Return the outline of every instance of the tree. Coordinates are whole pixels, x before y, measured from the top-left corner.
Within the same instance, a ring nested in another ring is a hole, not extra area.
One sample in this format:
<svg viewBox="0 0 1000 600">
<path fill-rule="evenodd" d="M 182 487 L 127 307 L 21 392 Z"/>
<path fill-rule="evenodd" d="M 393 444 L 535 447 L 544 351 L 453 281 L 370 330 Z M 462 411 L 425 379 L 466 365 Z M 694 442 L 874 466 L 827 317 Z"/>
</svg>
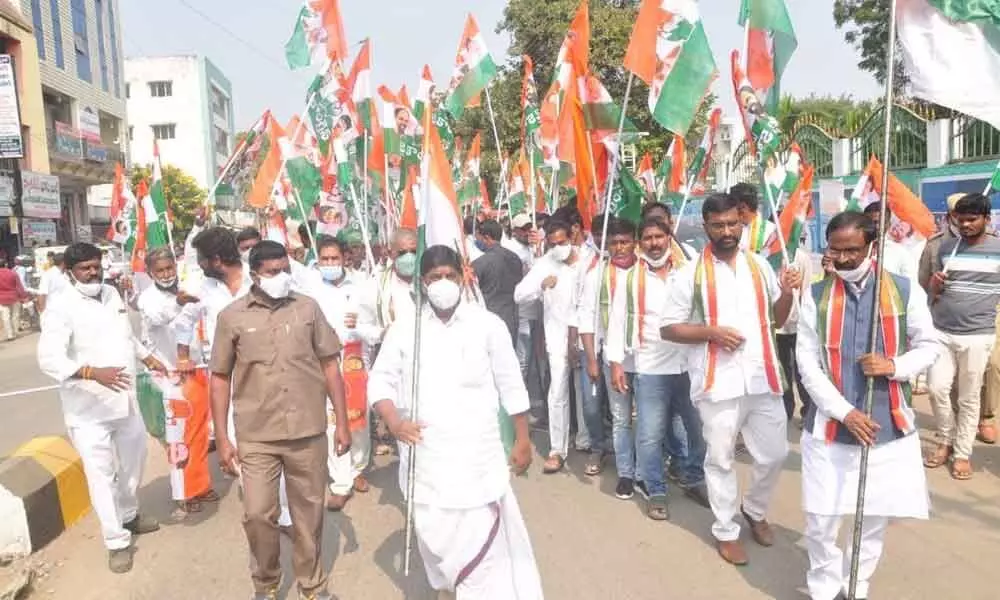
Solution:
<svg viewBox="0 0 1000 600">
<path fill-rule="evenodd" d="M 579 0 L 510 0 L 496 29 L 497 33 L 506 33 L 510 37 L 509 62 L 501 67 L 490 91 L 501 147 L 514 159 L 520 146 L 521 116 L 521 91 L 524 55 L 530 55 L 534 64 L 534 77 L 542 96 L 553 81 L 554 64 L 572 18 L 579 5 Z M 606 87 L 616 103 L 621 104 L 628 75 L 622 64 L 638 8 L 638 2 L 631 0 L 590 0 L 591 37 L 590 52 L 590 67 L 592 72 Z M 650 151 L 658 161 L 674 137 L 653 121 L 647 104 L 648 88 L 642 81 L 634 79 L 626 114 L 639 130 L 649 133 L 637 143 L 639 153 Z M 482 172 L 492 190 L 498 189 L 495 179 L 500 169 L 495 149 L 496 145 L 484 96 L 482 109 L 468 110 L 455 126 L 455 133 L 463 138 L 467 146 L 477 130 L 483 137 Z M 715 97 L 710 94 L 686 137 L 689 145 L 699 145 Z"/>
<path fill-rule="evenodd" d="M 880 84 L 885 84 L 889 27 L 890 0 L 834 0 L 833 15 L 836 26 L 844 31 L 844 39 L 859 51 L 861 59 L 858 63 L 859 68 L 872 74 Z M 902 93 L 908 80 L 902 58 L 902 53 L 897 47 L 893 92 L 898 95 Z"/>
<path fill-rule="evenodd" d="M 203 204 L 207 194 L 194 178 L 173 165 L 163 165 L 162 173 L 163 179 L 164 195 L 174 217 L 173 236 L 175 241 L 184 239 L 193 226 L 195 213 L 199 207 Z M 131 171 L 130 179 L 134 189 L 144 179 L 147 184 L 151 184 L 151 165 L 141 166 L 136 164 Z"/>
<path fill-rule="evenodd" d="M 849 95 L 841 95 L 840 97 L 811 95 L 804 98 L 796 98 L 786 95 L 781 98 L 776 115 L 781 131 L 787 135 L 791 135 L 802 119 L 814 122 L 832 134 L 848 135 L 856 131 L 873 112 L 874 104 L 870 101 L 858 101 Z"/>
</svg>

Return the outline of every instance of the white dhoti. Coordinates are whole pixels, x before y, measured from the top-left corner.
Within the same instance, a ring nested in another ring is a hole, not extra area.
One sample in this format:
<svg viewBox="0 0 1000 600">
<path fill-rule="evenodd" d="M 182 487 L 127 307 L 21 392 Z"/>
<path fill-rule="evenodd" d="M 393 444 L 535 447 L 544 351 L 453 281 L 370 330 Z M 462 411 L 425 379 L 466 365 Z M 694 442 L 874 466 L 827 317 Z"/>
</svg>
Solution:
<svg viewBox="0 0 1000 600">
<path fill-rule="evenodd" d="M 457 600 L 538 600 L 543 598 L 541 583 L 527 530 L 512 489 L 508 488 L 506 494 L 497 501 L 488 505 L 467 509 L 446 509 L 418 503 L 414 508 L 414 522 L 418 545 L 430 585 L 436 590 L 454 592 Z"/>
<path fill-rule="evenodd" d="M 756 521 L 764 520 L 788 451 L 786 432 L 787 420 L 782 397 L 772 394 L 761 394 L 714 402 L 700 401 L 697 405 L 703 424 L 703 432 L 707 447 L 705 466 L 705 480 L 711 506 L 715 519 L 712 528 L 713 536 L 720 541 L 733 541 L 739 539 L 740 527 L 735 520 L 741 509 Z M 741 500 L 737 473 L 734 469 L 736 437 L 740 433 L 753 460 L 750 483 Z"/>
<path fill-rule="evenodd" d="M 810 561 L 807 583 L 811 600 L 832 600 L 848 589 L 851 548 L 843 552 L 837 543 L 842 516 L 854 514 L 856 508 L 861 446 L 827 442 L 804 430 L 801 441 L 802 463 L 803 507 L 806 513 L 805 538 Z M 922 463 L 919 436 L 912 434 L 895 441 L 872 447 L 869 453 L 864 517 L 858 577 L 857 598 L 867 598 L 870 578 L 874 573 L 882 552 L 885 534 L 890 517 L 928 519 L 929 501 L 924 469 Z"/>
<path fill-rule="evenodd" d="M 334 439 L 335 425 L 329 424 L 327 433 L 329 439 L 328 454 L 328 467 L 331 482 L 329 488 L 332 494 L 344 496 L 349 495 L 353 488 L 354 480 L 364 472 L 368 465 L 370 454 L 370 432 L 367 424 L 358 431 L 351 431 L 351 449 L 341 457 L 336 455 L 336 444 Z"/>
</svg>

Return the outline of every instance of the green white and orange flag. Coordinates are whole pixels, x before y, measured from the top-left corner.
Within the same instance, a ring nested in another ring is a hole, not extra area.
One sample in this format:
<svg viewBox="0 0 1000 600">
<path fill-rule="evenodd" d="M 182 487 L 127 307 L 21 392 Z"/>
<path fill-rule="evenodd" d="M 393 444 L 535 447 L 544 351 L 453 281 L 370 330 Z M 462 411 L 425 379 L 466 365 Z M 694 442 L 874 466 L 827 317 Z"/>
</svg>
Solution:
<svg viewBox="0 0 1000 600">
<path fill-rule="evenodd" d="M 419 165 L 422 139 L 422 129 L 419 122 L 415 117 L 405 84 L 403 85 L 397 95 L 397 103 L 395 111 L 395 125 L 399 134 L 402 163 L 401 169 L 406 170 L 408 164 Z M 401 175 L 401 186 L 404 179 Z"/>
<path fill-rule="evenodd" d="M 648 107 L 655 120 L 668 130 L 676 134 L 686 134 L 718 72 L 698 10 L 695 0 L 643 0 L 625 57 L 624 66 L 650 86 Z"/>
<path fill-rule="evenodd" d="M 481 182 L 481 134 L 477 132 L 466 157 L 465 166 L 462 174 L 460 187 L 458 191 L 458 199 L 460 206 L 471 205 L 475 211 L 483 205 L 483 198 Z"/>
<path fill-rule="evenodd" d="M 533 73 L 533 62 L 529 55 L 523 55 L 524 69 L 521 97 L 522 113 L 521 133 L 522 145 L 529 157 L 529 163 L 533 166 L 542 164 L 543 160 L 541 146 L 541 115 L 538 100 L 538 92 Z"/>
<path fill-rule="evenodd" d="M 404 188 L 402 205 L 399 224 L 400 228 L 416 230 L 419 224 L 417 216 L 416 201 L 415 199 L 419 197 L 420 186 L 418 184 L 418 179 L 419 175 L 417 167 L 411 165 L 408 169 Z"/>
<path fill-rule="evenodd" d="M 575 78 L 580 75 L 574 63 L 574 59 L 584 66 L 584 72 L 589 64 L 589 53 L 590 31 L 588 0 L 581 0 L 581 3 L 571 23 L 558 53 L 555 68 L 554 81 L 548 93 L 556 93 L 555 102 L 560 113 L 564 105 L 564 96 L 574 83 Z"/>
<path fill-rule="evenodd" d="M 509 209 L 509 215 L 512 217 L 518 214 L 525 212 L 528 206 L 527 199 L 527 188 L 530 184 L 530 179 L 529 175 L 530 169 L 523 148 L 519 154 L 519 159 L 515 162 L 510 170 L 507 187 L 507 202 Z"/>
<path fill-rule="evenodd" d="M 652 157 L 648 151 L 643 156 L 637 171 L 637 178 L 647 195 L 651 196 L 656 193 L 656 179 L 652 161 Z"/>
<path fill-rule="evenodd" d="M 398 168 L 401 163 L 401 140 L 396 124 L 396 118 L 395 113 L 399 98 L 385 85 L 378 87 L 378 93 L 382 102 L 381 120 L 384 145 L 384 150 L 388 158 L 390 168 Z"/>
<path fill-rule="evenodd" d="M 711 157 L 714 149 L 715 141 L 721 121 L 721 108 L 715 108 L 710 115 L 708 126 L 705 131 L 700 146 L 695 152 L 688 170 L 688 179 L 694 195 L 702 193 L 705 180 L 711 164 Z"/>
<path fill-rule="evenodd" d="M 732 79 L 734 94 L 743 121 L 745 134 L 747 143 L 753 154 L 762 165 L 766 165 L 771 156 L 777 152 L 781 145 L 781 131 L 777 120 L 764 109 L 753 85 L 741 67 L 739 51 L 734 50 L 731 54 L 731 61 Z"/>
<path fill-rule="evenodd" d="M 336 63 L 347 59 L 347 45 L 338 0 L 306 0 L 300 9 L 292 35 L 285 45 L 285 54 L 288 65 L 293 70 L 323 63 L 324 57 Z"/>
<path fill-rule="evenodd" d="M 413 109 L 414 114 L 418 121 L 422 123 L 424 119 L 424 113 L 428 108 L 432 106 L 432 97 L 435 87 L 432 74 L 428 65 L 424 65 Z"/>
<path fill-rule="evenodd" d="M 469 13 L 457 52 L 454 71 L 449 83 L 448 96 L 445 102 L 446 109 L 457 119 L 461 117 L 466 107 L 475 103 L 480 94 L 497 74 L 497 68 L 489 52 L 482 34 L 473 16 Z"/>
<path fill-rule="evenodd" d="M 352 66 L 347 79 L 347 86 L 350 91 L 350 96 L 352 101 L 365 129 L 372 132 L 372 120 L 374 113 L 374 103 L 371 84 L 371 55 L 370 40 L 365 40 Z"/>
<path fill-rule="evenodd" d="M 164 191 L 161 163 L 159 154 L 158 145 L 154 139 L 154 153 L 152 167 L 152 181 L 146 196 L 141 199 L 145 213 L 146 227 L 146 240 L 147 248 L 154 248 L 169 245 L 172 237 L 171 229 L 172 225 L 170 211 Z"/>
<path fill-rule="evenodd" d="M 424 152 L 421 167 L 422 195 L 418 218 L 418 262 L 425 248 L 435 245 L 444 245 L 455 249 L 466 259 L 468 255 L 464 242 L 464 237 L 457 196 L 451 177 L 451 169 L 436 127 L 430 126 L 429 119 L 424 118 Z"/>
<path fill-rule="evenodd" d="M 675 209 L 680 209 L 686 190 L 686 157 L 684 136 L 675 134 L 665 160 L 665 178 L 661 183 L 665 188 L 665 194 L 662 200 L 671 202 Z"/>
<path fill-rule="evenodd" d="M 804 165 L 801 178 L 797 180 L 796 186 L 779 217 L 779 225 L 780 233 L 783 237 L 789 258 L 793 260 L 798 249 L 812 200 L 812 187 L 814 170 L 812 166 Z M 775 237 L 767 248 L 767 258 L 775 269 L 781 268 L 783 257 L 779 240 Z"/>
<path fill-rule="evenodd" d="M 139 198 L 136 203 L 136 220 L 133 232 L 133 241 L 130 254 L 131 268 L 134 273 L 139 272 L 145 272 L 145 258 L 148 246 L 147 239 L 147 233 L 148 221 L 146 214 L 145 206 L 149 193 L 147 184 L 145 180 L 141 180 L 136 188 L 136 193 Z"/>
<path fill-rule="evenodd" d="M 593 140 L 608 146 L 618 142 L 617 135 L 622 113 L 621 108 L 616 105 L 610 94 L 597 78 L 589 74 L 579 73 L 577 79 L 579 95 L 581 99 L 585 124 L 588 131 L 592 133 Z M 626 117 L 622 134 L 636 133 L 638 128 Z M 584 65 L 578 65 L 579 69 Z"/>
<path fill-rule="evenodd" d="M 784 0 L 741 0 L 738 23 L 745 28 L 747 44 L 746 71 L 750 81 L 757 93 L 765 99 L 765 109 L 772 114 L 776 114 L 780 97 L 780 79 L 789 61 L 797 46 L 797 41 L 792 22 Z"/>
</svg>

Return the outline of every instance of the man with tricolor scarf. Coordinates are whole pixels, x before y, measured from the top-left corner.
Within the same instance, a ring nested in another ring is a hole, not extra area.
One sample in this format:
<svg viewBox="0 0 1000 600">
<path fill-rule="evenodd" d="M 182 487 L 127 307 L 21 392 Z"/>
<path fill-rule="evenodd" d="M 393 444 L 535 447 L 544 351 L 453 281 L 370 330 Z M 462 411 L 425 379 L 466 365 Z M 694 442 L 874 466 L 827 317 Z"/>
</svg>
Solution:
<svg viewBox="0 0 1000 600">
<path fill-rule="evenodd" d="M 739 183 L 730 188 L 730 193 L 739 203 L 740 218 L 743 224 L 742 234 L 740 240 L 740 249 L 759 254 L 769 247 L 777 232 L 777 226 L 771 221 L 765 218 L 760 212 L 758 192 L 757 188 L 751 184 Z"/>
<path fill-rule="evenodd" d="M 775 329 L 786 322 L 794 300 L 794 291 L 801 287 L 801 274 L 792 269 L 783 269 L 779 278 L 763 257 L 740 249 L 742 227 L 738 198 L 722 192 L 705 198 L 702 210 L 704 227 L 710 243 L 698 258 L 676 272 L 671 279 L 660 331 L 665 340 L 695 346 L 689 357 L 692 399 L 700 414 L 707 448 L 704 470 L 709 499 L 716 520 L 712 527 L 721 558 L 735 565 L 747 564 L 747 555 L 739 540 L 740 528 L 735 519 L 742 512 L 758 545 L 773 546 L 775 536 L 765 517 L 788 450 L 782 379 L 776 352 Z M 754 463 L 749 487 L 741 499 L 734 465 L 736 438 L 741 434 Z"/>
<path fill-rule="evenodd" d="M 878 303 L 879 332 L 874 352 L 870 352 L 870 334 L 878 266 L 871 260 L 878 227 L 862 213 L 846 212 L 833 217 L 827 228 L 828 252 L 834 271 L 812 286 L 802 303 L 797 346 L 797 357 L 802 380 L 813 401 L 805 417 L 801 440 L 803 504 L 806 515 L 805 538 L 810 561 L 807 583 L 811 600 L 832 600 L 847 592 L 851 550 L 841 551 L 837 543 L 842 516 L 855 514 L 862 444 L 870 447 L 856 598 L 867 598 L 869 583 L 881 555 L 889 518 L 928 518 L 929 500 L 911 401 L 909 379 L 932 364 L 940 350 L 924 291 L 913 280 L 884 271 Z M 872 417 L 866 416 L 864 409 L 869 377 L 874 379 Z"/>
</svg>

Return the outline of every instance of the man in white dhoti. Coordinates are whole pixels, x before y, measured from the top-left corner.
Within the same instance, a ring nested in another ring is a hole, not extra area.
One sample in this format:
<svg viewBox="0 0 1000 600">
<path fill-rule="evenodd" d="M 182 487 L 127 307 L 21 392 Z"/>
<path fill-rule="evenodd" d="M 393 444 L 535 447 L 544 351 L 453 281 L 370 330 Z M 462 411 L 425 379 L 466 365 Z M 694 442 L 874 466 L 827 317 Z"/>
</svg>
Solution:
<svg viewBox="0 0 1000 600">
<path fill-rule="evenodd" d="M 868 353 L 876 272 L 871 259 L 877 226 L 860 213 L 849 212 L 836 215 L 827 226 L 828 251 L 836 271 L 813 285 L 802 304 L 796 353 L 802 380 L 813 401 L 805 417 L 801 441 L 803 502 L 806 518 L 806 543 L 810 561 L 807 583 L 811 600 L 832 600 L 848 590 L 851 549 L 842 552 L 837 543 L 842 516 L 855 514 L 861 445 L 870 445 L 857 592 L 857 598 L 868 598 L 869 582 L 880 558 L 889 517 L 927 519 L 929 501 L 919 442 L 910 401 L 910 378 L 932 364 L 940 350 L 924 291 L 914 281 L 885 271 L 879 302 L 879 315 L 882 325 L 875 353 Z M 872 418 L 863 412 L 868 377 L 875 377 Z"/>
<path fill-rule="evenodd" d="M 428 304 L 420 313 L 420 360 L 417 387 L 418 412 L 415 424 L 411 419 L 415 319 L 398 320 L 388 331 L 369 379 L 368 396 L 398 441 L 415 445 L 414 520 L 418 546 L 431 586 L 443 594 L 455 593 L 457 600 L 535 600 L 544 597 L 528 534 L 510 484 L 510 468 L 521 474 L 529 467 L 532 453 L 527 416 L 530 404 L 508 329 L 499 318 L 477 304 L 461 301 L 462 266 L 460 256 L 448 246 L 431 246 L 423 255 L 420 272 Z M 515 439 L 508 464 L 501 438 L 500 408 L 513 418 Z M 409 452 L 401 451 L 400 486 L 406 492 Z"/>
<path fill-rule="evenodd" d="M 692 401 L 700 413 L 707 450 L 704 469 L 710 504 L 716 519 L 712 529 L 722 559 L 739 566 L 749 561 L 739 540 L 740 526 L 735 519 L 740 513 L 749 526 L 753 539 L 762 547 L 774 544 L 774 534 L 765 517 L 788 450 L 782 380 L 776 352 L 775 328 L 783 325 L 791 310 L 795 290 L 801 288 L 801 273 L 783 268 L 779 279 L 766 261 L 757 254 L 739 249 L 742 228 L 737 197 L 723 193 L 707 197 L 702 206 L 704 227 L 710 243 L 696 260 L 674 273 L 669 285 L 660 334 L 669 341 L 697 346 L 689 357 Z M 754 462 L 749 486 L 741 498 L 738 478 L 734 466 L 736 438 L 741 433 Z"/>
</svg>

